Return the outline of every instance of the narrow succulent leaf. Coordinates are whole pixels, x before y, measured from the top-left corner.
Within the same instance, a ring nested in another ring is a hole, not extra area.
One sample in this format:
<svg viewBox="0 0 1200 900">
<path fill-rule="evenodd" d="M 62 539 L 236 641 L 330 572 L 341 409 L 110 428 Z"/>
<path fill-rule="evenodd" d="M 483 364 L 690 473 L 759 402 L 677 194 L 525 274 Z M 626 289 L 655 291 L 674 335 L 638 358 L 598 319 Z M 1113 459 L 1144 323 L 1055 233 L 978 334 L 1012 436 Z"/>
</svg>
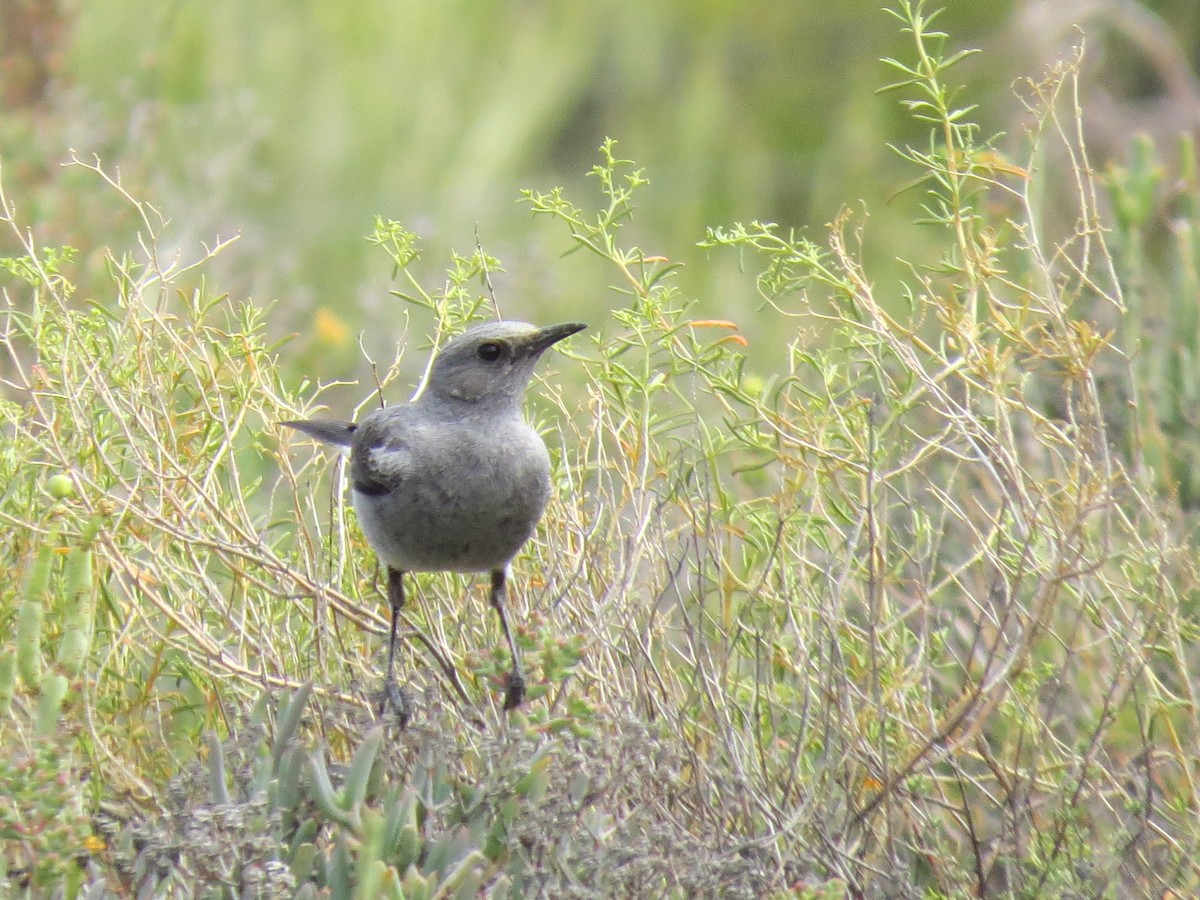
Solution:
<svg viewBox="0 0 1200 900">
<path fill-rule="evenodd" d="M 387 869 L 382 859 L 382 841 L 385 824 L 382 813 L 375 809 L 364 809 L 361 815 L 360 841 L 357 847 L 356 885 L 355 894 L 356 900 L 374 900 L 380 895 L 383 879 Z"/>
<path fill-rule="evenodd" d="M 348 769 L 342 793 L 342 804 L 346 809 L 355 810 L 364 802 L 366 796 L 372 770 L 375 764 L 384 734 L 384 726 L 380 725 L 374 728 L 366 735 L 353 757 Z"/>
<path fill-rule="evenodd" d="M 208 764 L 209 780 L 211 795 L 215 804 L 229 804 L 231 800 L 228 790 L 223 747 L 216 734 L 210 731 L 205 734 L 205 741 L 209 748 Z"/>
<path fill-rule="evenodd" d="M 42 680 L 36 715 L 35 735 L 40 738 L 50 738 L 57 730 L 61 708 L 69 687 L 68 679 L 63 675 L 55 673 L 46 675 Z"/>
<path fill-rule="evenodd" d="M 347 844 L 347 835 L 343 833 L 336 842 L 329 860 L 327 884 L 331 897 L 337 900 L 351 900 L 355 895 L 353 890 L 354 872 L 353 860 Z"/>
<path fill-rule="evenodd" d="M 41 684 L 43 659 L 40 643 L 44 610 L 42 600 L 27 597 L 22 603 L 17 614 L 16 632 L 17 668 L 26 687 L 31 690 L 37 689 Z"/>
<path fill-rule="evenodd" d="M 6 714 L 10 709 L 15 691 L 17 676 L 17 657 L 14 651 L 10 649 L 0 650 L 0 715 Z"/>
<path fill-rule="evenodd" d="M 275 737 L 272 748 L 273 769 L 277 770 L 283 754 L 296 735 L 312 689 L 311 681 L 302 684 L 282 703 L 277 721 Z"/>
<path fill-rule="evenodd" d="M 356 829 L 356 823 L 351 813 L 340 805 L 338 796 L 332 784 L 325 764 L 323 752 L 319 749 L 312 752 L 309 757 L 309 769 L 313 790 L 313 799 L 322 813 L 328 818 L 347 828 Z"/>
<path fill-rule="evenodd" d="M 310 842 L 299 844 L 292 854 L 290 864 L 290 871 L 296 883 L 301 884 L 308 882 L 313 873 L 317 850 L 316 846 Z"/>
</svg>

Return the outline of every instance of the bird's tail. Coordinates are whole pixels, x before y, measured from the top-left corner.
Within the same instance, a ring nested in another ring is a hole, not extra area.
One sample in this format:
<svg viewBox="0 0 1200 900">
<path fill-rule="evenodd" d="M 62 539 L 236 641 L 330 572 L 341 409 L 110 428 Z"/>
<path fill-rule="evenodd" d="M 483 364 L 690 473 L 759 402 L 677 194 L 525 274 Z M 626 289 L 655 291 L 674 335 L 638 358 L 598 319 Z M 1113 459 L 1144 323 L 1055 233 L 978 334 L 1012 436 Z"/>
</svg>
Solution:
<svg viewBox="0 0 1200 900">
<path fill-rule="evenodd" d="M 278 424 L 301 431 L 311 437 L 323 442 L 343 446 L 350 446 L 357 426 L 353 423 L 331 420 L 294 420 L 281 422 Z"/>
</svg>

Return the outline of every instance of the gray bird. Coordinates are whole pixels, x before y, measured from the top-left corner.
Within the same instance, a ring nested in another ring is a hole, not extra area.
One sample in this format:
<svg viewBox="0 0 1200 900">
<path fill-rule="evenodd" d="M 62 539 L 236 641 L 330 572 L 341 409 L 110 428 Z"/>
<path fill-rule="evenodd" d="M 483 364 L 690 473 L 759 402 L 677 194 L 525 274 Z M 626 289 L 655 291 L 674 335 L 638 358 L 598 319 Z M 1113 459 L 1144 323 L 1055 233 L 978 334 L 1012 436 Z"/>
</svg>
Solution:
<svg viewBox="0 0 1200 900">
<path fill-rule="evenodd" d="M 504 610 L 509 563 L 533 532 L 550 495 L 550 460 L 542 438 L 523 420 L 520 404 L 538 358 L 553 344 L 587 327 L 571 322 L 542 328 L 519 322 L 494 322 L 473 327 L 447 344 L 434 358 L 424 390 L 411 402 L 374 411 L 357 424 L 324 420 L 281 422 L 318 440 L 351 448 L 352 499 L 361 528 L 387 569 L 391 619 L 384 698 L 394 707 L 402 727 L 413 712 L 407 692 L 396 684 L 394 672 L 399 614 L 405 603 L 403 573 L 412 571 L 491 572 L 490 604 L 496 611 L 513 660 L 503 707 L 508 711 L 520 705 L 526 689 L 519 656 Z"/>
</svg>

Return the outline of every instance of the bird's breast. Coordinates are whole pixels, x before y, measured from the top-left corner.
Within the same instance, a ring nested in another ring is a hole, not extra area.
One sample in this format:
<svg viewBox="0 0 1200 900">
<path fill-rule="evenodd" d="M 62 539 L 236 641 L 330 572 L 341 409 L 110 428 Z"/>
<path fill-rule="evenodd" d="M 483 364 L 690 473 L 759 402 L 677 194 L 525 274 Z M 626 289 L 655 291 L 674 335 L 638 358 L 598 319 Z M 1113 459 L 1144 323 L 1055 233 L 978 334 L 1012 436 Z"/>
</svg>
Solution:
<svg viewBox="0 0 1200 900">
<path fill-rule="evenodd" d="M 473 572 L 503 568 L 529 538 L 545 508 L 550 490 L 550 464 L 544 443 L 533 430 L 523 423 L 494 423 L 489 427 L 443 427 L 424 433 L 418 428 L 406 430 L 402 447 L 380 447 L 364 451 L 373 454 L 370 469 L 379 475 L 365 490 L 355 489 L 353 499 L 363 532 L 384 561 L 400 570 Z"/>
</svg>

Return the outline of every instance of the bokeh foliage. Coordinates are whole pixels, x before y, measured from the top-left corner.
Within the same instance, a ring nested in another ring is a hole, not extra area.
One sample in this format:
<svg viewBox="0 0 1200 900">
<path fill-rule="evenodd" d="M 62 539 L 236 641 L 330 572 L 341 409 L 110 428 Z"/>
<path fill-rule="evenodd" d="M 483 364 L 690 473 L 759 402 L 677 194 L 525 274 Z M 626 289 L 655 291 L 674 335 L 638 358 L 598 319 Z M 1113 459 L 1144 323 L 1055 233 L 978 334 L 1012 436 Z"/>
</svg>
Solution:
<svg viewBox="0 0 1200 900">
<path fill-rule="evenodd" d="M 1186 399 L 1196 337 L 1178 332 L 1195 317 L 1196 167 L 1187 139 L 1174 162 L 1151 138 L 1099 180 L 1076 116 L 1085 63 L 1075 54 L 1016 87 L 1031 126 L 1005 154 L 957 76 L 972 59 L 957 54 L 923 3 L 896 0 L 891 26 L 905 41 L 889 63 L 890 91 L 920 137 L 895 143 L 923 252 L 898 279 L 877 277 L 865 252 L 881 223 L 852 204 L 820 233 L 752 218 L 719 222 L 692 236 L 709 255 L 738 259 L 783 366 L 757 370 L 736 317 L 712 317 L 647 235 L 654 173 L 608 140 L 587 175 L 589 189 L 537 187 L 520 196 L 524 211 L 603 274 L 609 308 L 544 368 L 529 409 L 553 448 L 556 501 L 520 560 L 520 635 L 535 684 L 528 708 L 506 719 L 497 707 L 502 647 L 470 578 L 422 576 L 404 630 L 421 721 L 401 735 L 369 721 L 383 616 L 368 549 L 345 508 L 342 463 L 287 437 L 276 424 L 331 399 L 319 382 L 291 377 L 267 325 L 280 311 L 216 287 L 226 245 L 176 254 L 178 235 L 103 165 L 68 172 L 135 224 L 141 240 L 79 255 L 39 244 L 7 194 L 2 209 L 16 252 L 4 262 L 2 563 L 0 667 L 2 861 L 10 885 L 101 897 L 104 891 L 330 895 L 828 896 L 911 891 L 935 896 L 1190 895 L 1199 883 L 1194 781 L 1200 731 L 1194 687 L 1197 579 Z M 433 280 L 415 232 L 381 213 L 370 240 L 392 278 L 395 308 L 423 317 L 435 342 L 509 299 L 490 290 L 499 261 L 470 244 Z M 1150 218 L 1169 191 L 1174 241 L 1167 268 L 1156 267 Z M 404 366 L 385 357 L 376 372 L 384 396 L 397 403 Z M 1128 316 L 1151 295 L 1172 317 L 1160 331 Z M 402 361 L 419 364 L 426 346 L 412 338 Z"/>
<path fill-rule="evenodd" d="M 92 249 L 73 222 L 95 220 L 96 209 L 75 210 L 77 180 L 54 169 L 69 148 L 119 167 L 129 188 L 173 212 L 164 238 L 179 247 L 242 233 L 241 243 L 212 264 L 232 291 L 282 302 L 275 319 L 306 335 L 327 363 L 332 352 L 344 371 L 360 370 L 353 333 L 366 327 L 372 353 L 384 352 L 376 323 L 402 329 L 397 310 L 386 302 L 386 272 L 362 240 L 376 214 L 404 222 L 421 234 L 434 261 L 471 244 L 477 224 L 484 246 L 509 264 L 499 292 L 516 315 L 535 320 L 569 308 L 581 313 L 605 308 L 604 294 L 589 287 L 599 273 L 583 261 L 554 262 L 564 246 L 536 227 L 513 199 L 519 188 L 556 183 L 580 193 L 595 148 L 610 134 L 654 176 L 635 226 L 656 252 L 686 264 L 680 287 L 718 313 L 739 318 L 754 337 L 754 299 L 731 259 L 700 253 L 693 238 L 711 223 L 756 217 L 789 225 L 824 225 L 850 200 L 875 201 L 874 215 L 905 222 L 906 204 L 883 205 L 907 176 L 885 148 L 888 140 L 918 136 L 894 105 L 872 93 L 884 74 L 878 59 L 899 52 L 900 39 L 874 0 L 854 0 L 832 6 L 813 2 L 605 4 L 363 2 L 351 14 L 318 2 L 171 4 L 118 0 L 63 5 L 47 102 L 31 112 L 34 123 L 0 138 L 5 160 L 34 159 L 26 202 L 40 205 L 31 218 L 56 224 L 44 241 Z M 965 43 L 1002 30 L 1011 4 L 950 4 L 954 34 Z M 881 262 L 912 255 L 921 238 L 900 228 L 871 255 Z M 1004 91 L 1012 74 L 995 65 L 975 76 Z M 114 232 L 127 234 L 137 222 L 112 209 Z M 332 314 L 345 329 L 321 329 Z"/>
</svg>

